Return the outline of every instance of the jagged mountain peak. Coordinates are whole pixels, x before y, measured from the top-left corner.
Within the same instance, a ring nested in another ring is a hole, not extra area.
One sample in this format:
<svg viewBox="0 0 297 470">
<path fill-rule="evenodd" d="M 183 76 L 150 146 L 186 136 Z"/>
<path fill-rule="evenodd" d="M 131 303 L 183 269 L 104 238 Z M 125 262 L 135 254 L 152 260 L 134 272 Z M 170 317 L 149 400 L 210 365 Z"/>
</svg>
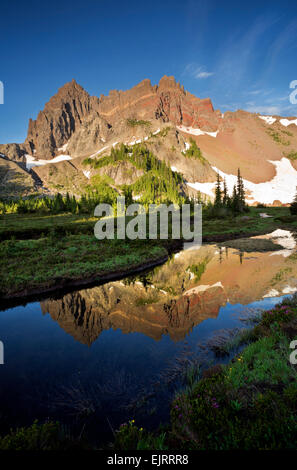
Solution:
<svg viewBox="0 0 297 470">
<path fill-rule="evenodd" d="M 165 75 L 154 86 L 147 77 L 128 90 L 112 90 L 108 95 L 92 96 L 74 79 L 62 86 L 48 102 L 35 120 L 30 120 L 27 139 L 23 145 L 8 144 L 0 146 L 0 151 L 8 158 L 25 164 L 26 158 L 46 161 L 56 157 L 74 160 L 94 155 L 101 155 L 119 142 L 128 143 L 148 142 L 149 136 L 168 127 L 171 131 L 162 139 L 150 140 L 151 150 L 159 157 L 165 160 L 184 175 L 193 188 L 204 190 L 200 183 L 209 183 L 215 181 L 215 171 L 219 170 L 230 176 L 230 182 L 240 166 L 244 178 L 250 182 L 251 191 L 259 190 L 254 185 L 273 180 L 273 185 L 281 185 L 285 166 L 293 178 L 297 163 L 296 157 L 297 141 L 297 120 L 292 118 L 282 118 L 278 116 L 263 116 L 242 110 L 222 113 L 214 108 L 210 98 L 199 98 L 185 90 L 174 77 Z M 207 167 L 191 159 L 184 159 L 183 154 L 191 139 L 195 139 L 208 163 Z M 288 197 L 280 192 L 278 199 L 282 202 L 286 202 Z M 69 168 L 71 163 L 63 165 L 64 169 Z M 120 182 L 125 183 L 123 175 Z"/>
<path fill-rule="evenodd" d="M 46 103 L 44 109 L 39 112 L 36 120 L 30 119 L 28 129 L 27 138 L 25 143 L 30 147 L 31 153 L 43 158 L 52 158 L 56 153 L 57 149 L 65 145 L 71 136 L 80 125 L 82 121 L 91 111 L 91 96 L 73 79 L 59 89 L 57 93 Z"/>
</svg>

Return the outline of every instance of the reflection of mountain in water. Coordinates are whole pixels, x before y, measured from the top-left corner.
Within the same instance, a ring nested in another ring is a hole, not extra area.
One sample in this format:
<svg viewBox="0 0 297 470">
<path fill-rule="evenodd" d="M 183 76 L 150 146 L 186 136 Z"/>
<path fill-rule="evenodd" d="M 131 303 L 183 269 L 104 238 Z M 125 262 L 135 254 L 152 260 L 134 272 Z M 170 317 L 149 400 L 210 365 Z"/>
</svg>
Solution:
<svg viewBox="0 0 297 470">
<path fill-rule="evenodd" d="M 114 329 L 121 329 L 123 333 L 140 332 L 156 340 L 160 339 L 163 334 L 168 334 L 174 342 L 183 339 L 192 328 L 208 318 L 216 318 L 220 308 L 228 301 L 233 304 L 238 303 L 246 304 L 262 298 L 272 290 L 280 294 L 297 286 L 297 268 L 293 258 L 279 253 L 253 253 L 243 254 L 233 249 L 219 249 L 213 245 L 181 252 L 163 266 L 157 268 L 146 275 L 133 279 L 108 283 L 102 286 L 71 293 L 58 300 L 48 300 L 41 303 L 42 313 L 48 313 L 68 333 L 80 342 L 89 345 L 97 339 L 103 330 Z"/>
<path fill-rule="evenodd" d="M 182 340 L 187 332 L 206 318 L 217 316 L 220 306 L 226 302 L 225 294 L 221 287 L 214 287 L 201 293 L 169 300 L 164 294 L 164 303 L 138 305 L 140 295 L 146 296 L 151 288 L 146 290 L 138 285 L 124 286 L 119 283 L 111 283 L 102 286 L 66 295 L 60 300 L 50 300 L 41 303 L 43 313 L 49 312 L 52 318 L 68 333 L 81 342 L 89 345 L 96 340 L 103 330 L 114 329 L 121 329 L 123 333 L 140 332 L 157 340 L 164 334 L 169 334 L 173 340 Z"/>
</svg>

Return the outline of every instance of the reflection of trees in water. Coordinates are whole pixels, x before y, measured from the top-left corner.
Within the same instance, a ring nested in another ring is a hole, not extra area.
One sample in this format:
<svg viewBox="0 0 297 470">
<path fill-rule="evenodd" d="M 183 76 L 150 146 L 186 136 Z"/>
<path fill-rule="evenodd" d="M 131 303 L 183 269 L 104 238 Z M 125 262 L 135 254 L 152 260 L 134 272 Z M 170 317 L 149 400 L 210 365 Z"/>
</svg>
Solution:
<svg viewBox="0 0 297 470">
<path fill-rule="evenodd" d="M 140 281 L 145 288 L 153 285 L 158 289 L 160 289 L 174 296 L 181 295 L 192 283 L 193 279 L 189 269 L 189 265 L 197 264 L 205 262 L 206 259 L 208 263 L 214 256 L 215 247 L 206 245 L 196 250 L 182 251 L 175 255 L 173 253 L 165 264 L 156 267 L 148 272 L 133 276 L 128 277 L 122 280 L 122 283 L 127 286 L 132 285 Z"/>
</svg>

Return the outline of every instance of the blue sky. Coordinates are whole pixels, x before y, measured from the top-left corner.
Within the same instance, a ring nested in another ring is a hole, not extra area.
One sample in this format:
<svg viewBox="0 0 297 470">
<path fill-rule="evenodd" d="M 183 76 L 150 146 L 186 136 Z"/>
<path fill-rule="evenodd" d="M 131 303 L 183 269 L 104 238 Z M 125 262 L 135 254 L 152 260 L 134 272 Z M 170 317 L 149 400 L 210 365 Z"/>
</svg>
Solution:
<svg viewBox="0 0 297 470">
<path fill-rule="evenodd" d="M 128 89 L 146 77 L 156 84 L 163 75 L 174 75 L 189 91 L 202 98 L 210 96 L 215 108 L 222 111 L 244 109 L 265 114 L 297 115 L 297 106 L 290 103 L 290 82 L 297 79 L 297 0 L 263 0 L 243 2 L 228 0 L 199 0 L 101 1 L 52 0 L 47 2 L 33 1 L 23 2 L 2 0 L 0 8 L 1 24 L 0 56 L 1 60 L 0 79 L 4 84 L 4 104 L 0 106 L 0 143 L 13 142 L 22 142 L 26 136 L 29 117 L 35 118 L 46 102 L 64 83 L 74 78 L 92 95 L 108 94 L 110 89 Z"/>
</svg>

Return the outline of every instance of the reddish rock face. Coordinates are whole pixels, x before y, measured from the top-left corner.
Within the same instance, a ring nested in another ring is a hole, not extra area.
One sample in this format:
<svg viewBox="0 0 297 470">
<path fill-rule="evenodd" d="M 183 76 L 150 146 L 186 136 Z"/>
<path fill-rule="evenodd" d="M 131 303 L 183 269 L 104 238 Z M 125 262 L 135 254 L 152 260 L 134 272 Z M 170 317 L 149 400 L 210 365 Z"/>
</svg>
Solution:
<svg viewBox="0 0 297 470">
<path fill-rule="evenodd" d="M 43 111 L 40 111 L 36 120 L 30 119 L 26 143 L 30 146 L 31 152 L 43 158 L 52 158 L 55 154 L 57 149 L 66 143 L 70 137 L 81 124 L 84 118 L 88 116 L 92 108 L 90 95 L 73 80 L 60 88 L 57 94 L 53 96 L 45 106 Z"/>
<path fill-rule="evenodd" d="M 81 169 L 79 160 L 107 149 L 117 142 L 128 143 L 143 139 L 159 128 L 171 127 L 170 131 L 159 145 L 151 140 L 150 149 L 155 155 L 180 171 L 188 183 L 203 182 L 215 182 L 216 175 L 212 167 L 218 168 L 225 173 L 236 175 L 239 167 L 243 178 L 254 183 L 259 183 L 272 180 L 276 174 L 275 166 L 271 162 L 280 160 L 292 152 L 296 152 L 297 144 L 297 126 L 291 124 L 287 130 L 276 116 L 273 125 L 264 122 L 259 115 L 240 110 L 223 114 L 218 110 L 214 110 L 210 98 L 200 99 L 188 92 L 172 77 L 163 76 L 158 85 L 153 85 L 147 78 L 129 90 L 123 91 L 111 90 L 108 96 L 92 97 L 74 80 L 64 85 L 48 102 L 35 120 L 30 120 L 27 138 L 24 144 L 0 144 L 0 153 L 11 160 L 25 164 L 26 153 L 37 159 L 50 159 L 58 155 L 66 154 L 71 156 L 73 165 Z M 185 158 L 182 153 L 191 138 L 195 140 L 207 161 L 207 165 Z M 191 131 L 185 132 L 175 127 L 180 125 L 208 132 L 216 132 L 216 136 Z M 128 119 L 150 122 L 136 126 L 129 126 Z M 290 164 L 297 170 L 297 161 L 293 159 Z M 271 135 L 272 128 L 278 139 Z M 281 204 L 275 200 L 274 205 Z"/>
<path fill-rule="evenodd" d="M 191 126 L 196 124 L 201 125 L 201 128 L 207 126 L 207 130 L 216 130 L 218 123 L 218 116 L 214 111 L 210 98 L 201 100 L 193 95 L 184 91 L 183 87 L 175 81 L 174 77 L 170 77 L 164 76 L 160 81 L 158 86 L 152 86 L 149 80 L 144 80 L 136 86 L 129 90 L 123 92 L 111 91 L 108 97 L 100 96 L 99 114 L 110 119 L 114 126 L 119 116 L 126 117 L 136 117 L 149 120 L 156 119 L 165 122 L 171 121 L 175 124 L 182 124 Z"/>
<path fill-rule="evenodd" d="M 38 158 L 50 159 L 57 154 L 57 150 L 63 146 L 83 126 L 94 126 L 94 121 L 99 129 L 99 137 L 106 138 L 108 128 L 112 128 L 115 134 L 120 130 L 122 121 L 129 118 L 169 122 L 197 127 L 210 131 L 216 130 L 218 125 L 218 115 L 215 113 L 210 99 L 201 100 L 187 92 L 171 77 L 164 76 L 160 81 L 158 86 L 152 86 L 150 80 L 146 79 L 131 89 L 126 91 L 111 90 L 108 96 L 92 97 L 74 80 L 64 85 L 46 104 L 43 111 L 40 111 L 36 120 L 30 118 L 26 143 L 28 149 Z"/>
</svg>

